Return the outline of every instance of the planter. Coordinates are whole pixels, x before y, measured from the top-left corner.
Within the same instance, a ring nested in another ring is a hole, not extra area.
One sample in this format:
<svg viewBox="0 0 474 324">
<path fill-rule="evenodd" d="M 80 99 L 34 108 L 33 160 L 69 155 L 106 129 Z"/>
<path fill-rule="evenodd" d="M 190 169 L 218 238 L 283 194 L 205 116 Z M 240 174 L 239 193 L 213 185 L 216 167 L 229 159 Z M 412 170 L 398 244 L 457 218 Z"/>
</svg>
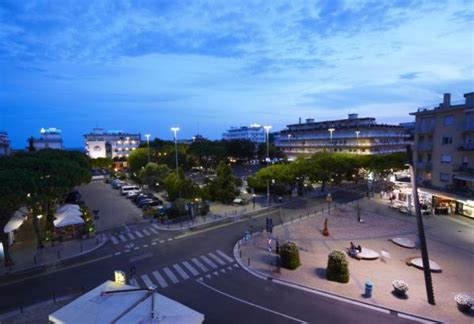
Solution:
<svg viewBox="0 0 474 324">
<path fill-rule="evenodd" d="M 466 294 L 458 294 L 454 296 L 454 300 L 456 301 L 458 308 L 461 312 L 469 312 L 472 306 L 472 300 L 470 296 Z"/>
<path fill-rule="evenodd" d="M 392 286 L 396 295 L 401 297 L 405 297 L 408 290 L 408 284 L 402 280 L 395 280 L 394 282 L 393 280 Z"/>
<path fill-rule="evenodd" d="M 395 288 L 394 287 L 394 291 L 397 296 L 401 297 L 405 297 L 406 295 L 406 290 Z"/>
</svg>

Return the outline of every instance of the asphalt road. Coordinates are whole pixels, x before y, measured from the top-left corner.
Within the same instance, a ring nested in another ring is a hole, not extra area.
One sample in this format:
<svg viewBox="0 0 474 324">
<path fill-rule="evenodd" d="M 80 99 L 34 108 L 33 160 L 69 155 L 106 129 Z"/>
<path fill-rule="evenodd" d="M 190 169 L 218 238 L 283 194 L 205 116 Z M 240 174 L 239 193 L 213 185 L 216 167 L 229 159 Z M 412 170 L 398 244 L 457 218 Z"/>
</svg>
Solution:
<svg viewBox="0 0 474 324">
<path fill-rule="evenodd" d="M 113 279 L 113 270 L 123 270 L 128 273 L 132 266 L 136 268 L 135 282 L 143 287 L 151 283 L 157 286 L 159 292 L 205 314 L 207 323 L 288 323 L 293 322 L 368 323 L 399 323 L 408 321 L 399 317 L 277 284 L 256 278 L 238 266 L 232 256 L 232 250 L 235 243 L 249 226 L 262 227 L 265 221 L 265 216 L 273 216 L 275 225 L 279 223 L 279 210 L 263 212 L 252 221 L 248 220 L 223 225 L 217 228 L 210 228 L 192 232 L 164 232 L 117 244 L 108 243 L 105 247 L 93 253 L 66 263 L 61 267 L 37 273 L 32 277 L 17 277 L 0 283 L 0 313 L 17 308 L 21 305 L 30 305 L 53 297 L 77 293 L 89 290 L 108 279 Z M 313 201 L 303 200 L 295 201 L 282 211 L 285 217 L 296 217 L 303 212 L 324 206 L 325 202 L 320 198 Z M 353 194 L 334 192 L 334 202 L 350 200 Z"/>
</svg>

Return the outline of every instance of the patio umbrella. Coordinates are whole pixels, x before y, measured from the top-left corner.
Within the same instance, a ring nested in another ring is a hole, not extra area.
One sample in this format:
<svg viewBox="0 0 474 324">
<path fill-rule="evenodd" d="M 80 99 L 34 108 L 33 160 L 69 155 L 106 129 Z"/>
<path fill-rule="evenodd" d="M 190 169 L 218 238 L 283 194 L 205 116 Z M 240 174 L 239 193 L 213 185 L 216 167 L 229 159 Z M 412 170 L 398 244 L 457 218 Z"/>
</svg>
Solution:
<svg viewBox="0 0 474 324">
<path fill-rule="evenodd" d="M 55 219 L 61 219 L 65 217 L 72 216 L 82 217 L 82 213 L 78 210 L 65 210 L 67 211 L 59 212 L 55 213 L 54 216 Z"/>
<path fill-rule="evenodd" d="M 66 211 L 75 211 L 80 210 L 80 207 L 78 205 L 70 204 L 65 204 L 61 206 L 55 211 L 58 213 L 62 213 Z"/>
<path fill-rule="evenodd" d="M 4 233 L 8 233 L 13 231 L 17 229 L 23 224 L 24 220 L 24 219 L 21 214 L 22 213 L 15 213 L 5 226 L 4 229 Z"/>
<path fill-rule="evenodd" d="M 65 217 L 58 219 L 54 220 L 53 222 L 55 227 L 63 227 L 71 225 L 82 224 L 86 223 L 85 222 L 81 217 L 74 215 L 66 215 Z"/>
</svg>

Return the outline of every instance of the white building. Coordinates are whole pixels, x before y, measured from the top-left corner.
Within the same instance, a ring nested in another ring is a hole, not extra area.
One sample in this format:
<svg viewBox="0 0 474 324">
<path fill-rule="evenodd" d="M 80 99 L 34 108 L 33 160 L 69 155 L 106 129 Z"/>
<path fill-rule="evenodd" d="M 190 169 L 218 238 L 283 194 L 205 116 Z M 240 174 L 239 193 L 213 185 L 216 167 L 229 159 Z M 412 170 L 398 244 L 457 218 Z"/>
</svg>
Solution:
<svg viewBox="0 0 474 324">
<path fill-rule="evenodd" d="M 247 126 L 239 127 L 232 127 L 225 133 L 221 137 L 225 140 L 248 140 L 256 144 L 263 143 L 266 141 L 265 134 L 265 130 L 263 126 L 257 124 L 253 124 L 248 127 Z"/>
<path fill-rule="evenodd" d="M 9 135 L 5 132 L 0 132 L 0 156 L 5 156 L 10 154 L 10 142 L 8 136 Z"/>
<path fill-rule="evenodd" d="M 85 139 L 85 150 L 87 155 L 91 158 L 106 158 L 106 157 L 114 159 L 125 160 L 133 150 L 139 147 L 141 140 L 140 134 L 132 134 L 121 131 L 106 131 L 101 128 L 94 128 L 92 133 L 84 135 Z"/>
<path fill-rule="evenodd" d="M 31 138 L 31 143 L 36 150 L 49 149 L 56 149 L 63 150 L 63 141 L 62 137 L 61 130 L 56 128 L 42 128 L 40 131 L 40 138 Z"/>
</svg>

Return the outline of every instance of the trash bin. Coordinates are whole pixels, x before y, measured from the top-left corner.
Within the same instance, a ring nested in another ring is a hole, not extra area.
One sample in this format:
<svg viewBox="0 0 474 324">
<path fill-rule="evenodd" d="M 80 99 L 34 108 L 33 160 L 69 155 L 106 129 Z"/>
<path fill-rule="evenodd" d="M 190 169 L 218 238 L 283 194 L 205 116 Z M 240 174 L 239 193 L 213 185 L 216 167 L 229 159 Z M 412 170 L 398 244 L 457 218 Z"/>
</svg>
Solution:
<svg viewBox="0 0 474 324">
<path fill-rule="evenodd" d="M 372 282 L 368 280 L 368 281 L 365 282 L 365 296 L 366 298 L 370 298 L 372 295 L 373 286 Z"/>
</svg>

